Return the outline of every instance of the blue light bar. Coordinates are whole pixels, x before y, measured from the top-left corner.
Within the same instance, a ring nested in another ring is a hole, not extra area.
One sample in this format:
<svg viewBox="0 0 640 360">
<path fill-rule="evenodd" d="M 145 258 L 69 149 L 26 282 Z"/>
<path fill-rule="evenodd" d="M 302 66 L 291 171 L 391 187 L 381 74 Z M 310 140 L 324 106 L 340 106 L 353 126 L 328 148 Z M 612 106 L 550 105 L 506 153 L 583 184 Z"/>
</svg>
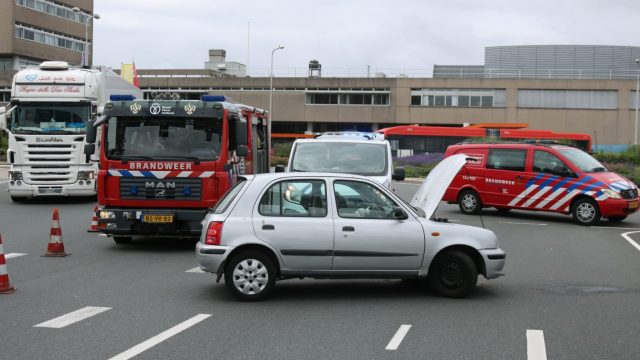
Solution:
<svg viewBox="0 0 640 360">
<path fill-rule="evenodd" d="M 113 101 L 132 101 L 136 99 L 136 97 L 132 95 L 110 95 L 110 100 Z"/>
<path fill-rule="evenodd" d="M 226 97 L 223 95 L 203 95 L 200 99 L 204 102 L 224 102 L 226 101 Z"/>
</svg>

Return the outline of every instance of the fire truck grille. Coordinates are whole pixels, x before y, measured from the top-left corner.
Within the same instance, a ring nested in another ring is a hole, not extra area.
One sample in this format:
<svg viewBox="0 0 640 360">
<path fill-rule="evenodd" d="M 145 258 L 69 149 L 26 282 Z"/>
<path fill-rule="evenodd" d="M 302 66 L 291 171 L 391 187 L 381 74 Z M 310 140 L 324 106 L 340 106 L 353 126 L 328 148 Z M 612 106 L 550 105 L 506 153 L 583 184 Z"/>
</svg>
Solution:
<svg viewBox="0 0 640 360">
<path fill-rule="evenodd" d="M 130 178 L 120 177 L 120 191 L 121 199 L 134 200 L 167 200 L 196 201 L 201 200 L 201 193 L 202 187 L 200 179 L 188 179 L 178 178 L 164 179 L 142 178 Z"/>
<path fill-rule="evenodd" d="M 622 190 L 621 193 L 622 198 L 627 199 L 634 199 L 638 197 L 638 189 L 631 189 L 627 190 Z"/>
</svg>

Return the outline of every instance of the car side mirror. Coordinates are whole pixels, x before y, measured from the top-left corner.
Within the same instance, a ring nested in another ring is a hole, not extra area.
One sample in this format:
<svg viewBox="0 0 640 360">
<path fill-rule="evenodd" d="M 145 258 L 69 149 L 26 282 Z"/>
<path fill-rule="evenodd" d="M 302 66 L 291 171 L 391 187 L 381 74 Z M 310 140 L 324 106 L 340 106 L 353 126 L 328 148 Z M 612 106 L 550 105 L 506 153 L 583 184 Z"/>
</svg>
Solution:
<svg viewBox="0 0 640 360">
<path fill-rule="evenodd" d="M 275 172 L 278 173 L 285 172 L 285 166 L 281 164 L 279 164 L 275 166 Z"/>
<path fill-rule="evenodd" d="M 393 180 L 398 181 L 403 181 L 405 178 L 405 172 L 404 167 L 398 167 L 394 169 L 394 173 L 392 177 Z"/>
<path fill-rule="evenodd" d="M 94 154 L 96 148 L 95 144 L 91 143 L 92 144 L 86 144 L 84 147 L 84 154 L 89 155 L 89 156 Z"/>
<path fill-rule="evenodd" d="M 248 147 L 245 145 L 238 145 L 236 151 L 236 155 L 240 157 L 243 157 L 248 155 Z"/>
<path fill-rule="evenodd" d="M 408 219 L 408 214 L 400 207 L 395 207 L 394 210 L 394 217 L 399 220 L 404 220 Z"/>
</svg>

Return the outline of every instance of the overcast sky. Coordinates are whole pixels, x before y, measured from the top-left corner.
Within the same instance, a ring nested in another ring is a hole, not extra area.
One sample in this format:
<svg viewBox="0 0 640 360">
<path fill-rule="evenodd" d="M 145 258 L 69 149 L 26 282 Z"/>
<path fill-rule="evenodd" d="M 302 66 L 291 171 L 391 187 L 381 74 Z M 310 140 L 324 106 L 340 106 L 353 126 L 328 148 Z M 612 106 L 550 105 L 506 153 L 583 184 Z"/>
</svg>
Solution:
<svg viewBox="0 0 640 360">
<path fill-rule="evenodd" d="M 429 75 L 434 64 L 483 64 L 485 46 L 537 44 L 572 44 L 640 46 L 640 0 L 634 0 L 487 0 L 483 1 L 463 0 L 402 0 L 390 1 L 332 0 L 310 1 L 292 0 L 232 1 L 202 0 L 94 0 L 94 11 L 102 17 L 95 21 L 95 64 L 117 67 L 134 59 L 137 68 L 203 68 L 211 48 L 227 49 L 227 61 L 248 62 L 250 75 L 268 75 L 272 50 L 280 44 L 286 48 L 275 53 L 274 64 L 275 75 L 305 71 L 310 59 L 317 59 L 323 65 L 323 72 L 365 72 L 368 64 L 375 71 L 414 73 L 421 70 Z"/>
</svg>

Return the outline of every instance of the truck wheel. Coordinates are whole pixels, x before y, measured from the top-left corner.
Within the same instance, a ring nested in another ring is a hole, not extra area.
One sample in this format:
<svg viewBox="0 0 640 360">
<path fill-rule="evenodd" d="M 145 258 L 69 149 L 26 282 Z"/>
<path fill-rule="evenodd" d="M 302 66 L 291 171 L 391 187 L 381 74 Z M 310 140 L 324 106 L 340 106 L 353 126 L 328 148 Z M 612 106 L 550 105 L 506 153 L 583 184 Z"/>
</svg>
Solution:
<svg viewBox="0 0 640 360">
<path fill-rule="evenodd" d="M 113 239 L 116 244 L 126 244 L 131 242 L 132 241 L 132 237 L 130 236 L 113 236 Z"/>
<path fill-rule="evenodd" d="M 459 298 L 465 297 L 473 291 L 477 283 L 478 271 L 472 259 L 465 253 L 458 251 L 448 251 L 436 257 L 430 268 L 428 276 L 428 282 L 431 287 L 438 295 L 446 297 Z"/>
<path fill-rule="evenodd" d="M 21 203 L 26 201 L 27 199 L 27 197 L 19 197 L 11 195 L 11 199 L 14 203 L 15 202 Z"/>
<path fill-rule="evenodd" d="M 579 198 L 575 203 L 573 207 L 572 214 L 574 219 L 577 223 L 581 225 L 588 226 L 594 225 L 599 222 L 601 216 L 598 205 L 593 199 L 589 198 Z"/>
<path fill-rule="evenodd" d="M 477 214 L 482 210 L 482 204 L 479 195 L 475 191 L 470 189 L 466 189 L 461 192 L 458 197 L 458 204 L 461 211 L 465 214 L 472 215 Z"/>
<path fill-rule="evenodd" d="M 609 222 L 616 223 L 617 223 L 621 222 L 627 218 L 627 216 L 618 216 L 616 217 L 610 217 L 608 218 Z"/>
<path fill-rule="evenodd" d="M 246 251 L 236 255 L 227 263 L 224 273 L 226 286 L 237 299 L 243 301 L 258 301 L 267 297 L 272 291 L 275 285 L 275 267 L 270 258 L 261 252 L 253 251 Z"/>
</svg>

